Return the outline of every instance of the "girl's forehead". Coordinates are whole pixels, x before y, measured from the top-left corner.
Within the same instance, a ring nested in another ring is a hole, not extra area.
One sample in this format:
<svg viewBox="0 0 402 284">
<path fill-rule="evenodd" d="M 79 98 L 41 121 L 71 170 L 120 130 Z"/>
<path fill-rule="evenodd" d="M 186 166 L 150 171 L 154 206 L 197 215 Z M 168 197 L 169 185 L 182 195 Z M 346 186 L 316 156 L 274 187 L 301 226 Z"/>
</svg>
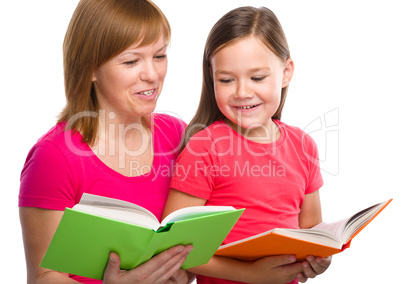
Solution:
<svg viewBox="0 0 402 284">
<path fill-rule="evenodd" d="M 265 43 L 262 40 L 255 36 L 248 36 L 232 41 L 218 49 L 211 58 L 211 61 L 219 57 L 224 57 L 235 58 L 236 56 L 240 56 L 244 57 L 245 56 L 249 58 L 262 55 L 272 57 L 272 56 L 277 57 Z"/>
</svg>

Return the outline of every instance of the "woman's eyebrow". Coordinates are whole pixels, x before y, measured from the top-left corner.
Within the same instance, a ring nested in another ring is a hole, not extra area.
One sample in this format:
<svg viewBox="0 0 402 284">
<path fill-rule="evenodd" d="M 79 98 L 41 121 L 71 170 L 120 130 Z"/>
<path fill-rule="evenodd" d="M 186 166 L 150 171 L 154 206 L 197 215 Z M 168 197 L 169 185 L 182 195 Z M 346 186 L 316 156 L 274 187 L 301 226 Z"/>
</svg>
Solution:
<svg viewBox="0 0 402 284">
<path fill-rule="evenodd" d="M 127 50 L 120 54 L 119 56 L 123 56 L 128 54 L 131 55 L 140 55 L 143 53 L 141 52 L 136 52 L 135 49 L 133 50 Z M 160 52 L 162 51 L 168 47 L 168 44 L 165 44 L 165 45 L 156 51 L 156 53 Z"/>
</svg>

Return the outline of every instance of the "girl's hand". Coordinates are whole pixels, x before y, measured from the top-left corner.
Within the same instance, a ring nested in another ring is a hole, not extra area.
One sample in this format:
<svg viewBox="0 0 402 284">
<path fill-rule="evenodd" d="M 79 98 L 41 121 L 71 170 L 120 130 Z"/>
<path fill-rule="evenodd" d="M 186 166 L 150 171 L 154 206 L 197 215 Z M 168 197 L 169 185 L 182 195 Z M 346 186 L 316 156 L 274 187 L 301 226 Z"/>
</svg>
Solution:
<svg viewBox="0 0 402 284">
<path fill-rule="evenodd" d="M 188 279 L 187 274 L 182 270 L 180 268 L 184 262 L 188 254 L 192 249 L 191 244 L 186 246 L 175 246 L 159 254 L 143 264 L 131 270 L 120 270 L 120 258 L 116 253 L 112 252 L 110 254 L 109 261 L 105 271 L 103 284 L 130 283 L 179 283 L 186 284 Z"/>
<path fill-rule="evenodd" d="M 296 278 L 298 274 L 303 273 L 302 263 L 296 261 L 296 257 L 292 255 L 280 255 L 278 256 L 272 256 L 266 257 L 256 261 L 252 264 L 253 268 L 252 268 L 255 279 L 253 279 L 252 283 L 262 283 L 277 284 L 286 283 L 290 282 Z"/>
<path fill-rule="evenodd" d="M 304 283 L 310 278 L 314 278 L 318 275 L 324 273 L 330 265 L 332 260 L 331 256 L 324 258 L 311 256 L 307 256 L 306 260 L 302 262 L 303 272 L 297 274 L 297 280 L 303 283 Z"/>
</svg>

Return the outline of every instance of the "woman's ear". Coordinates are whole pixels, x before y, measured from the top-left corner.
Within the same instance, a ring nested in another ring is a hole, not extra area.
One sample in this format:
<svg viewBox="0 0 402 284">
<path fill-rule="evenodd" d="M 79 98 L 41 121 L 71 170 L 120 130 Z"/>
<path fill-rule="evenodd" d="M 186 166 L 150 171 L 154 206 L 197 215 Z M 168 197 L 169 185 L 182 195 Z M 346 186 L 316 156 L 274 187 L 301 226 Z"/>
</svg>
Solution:
<svg viewBox="0 0 402 284">
<path fill-rule="evenodd" d="M 288 86 L 293 76 L 294 70 L 294 63 L 292 59 L 290 58 L 288 58 L 285 63 L 285 65 L 283 73 L 282 88 Z"/>
</svg>

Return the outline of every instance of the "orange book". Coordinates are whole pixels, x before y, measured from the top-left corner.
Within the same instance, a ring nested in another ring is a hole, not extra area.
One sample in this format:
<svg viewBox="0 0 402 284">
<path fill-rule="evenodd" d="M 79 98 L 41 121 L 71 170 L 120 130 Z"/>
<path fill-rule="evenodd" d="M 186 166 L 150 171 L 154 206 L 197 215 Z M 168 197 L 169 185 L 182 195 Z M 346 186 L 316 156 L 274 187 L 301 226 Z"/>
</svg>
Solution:
<svg viewBox="0 0 402 284">
<path fill-rule="evenodd" d="M 349 247 L 353 238 L 379 214 L 392 200 L 391 199 L 367 208 L 353 215 L 352 217 L 332 223 L 321 223 L 310 229 L 275 229 L 244 239 L 221 246 L 214 255 L 228 257 L 245 260 L 255 260 L 267 256 L 273 255 L 292 254 L 296 255 L 298 260 L 303 260 L 309 255 L 325 257 L 338 253 Z"/>
</svg>

